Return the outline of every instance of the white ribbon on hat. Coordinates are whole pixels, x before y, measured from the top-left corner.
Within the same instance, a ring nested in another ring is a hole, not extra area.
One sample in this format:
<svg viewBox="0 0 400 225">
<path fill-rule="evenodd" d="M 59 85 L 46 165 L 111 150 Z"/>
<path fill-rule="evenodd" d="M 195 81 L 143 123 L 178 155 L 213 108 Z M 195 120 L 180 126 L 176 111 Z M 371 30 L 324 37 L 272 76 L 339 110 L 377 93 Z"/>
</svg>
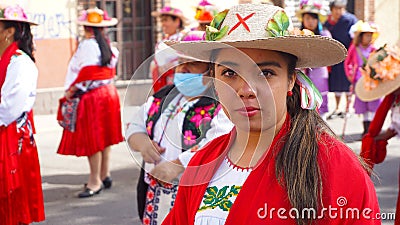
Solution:
<svg viewBox="0 0 400 225">
<path fill-rule="evenodd" d="M 304 110 L 305 109 L 313 110 L 320 107 L 323 101 L 322 97 L 319 91 L 308 76 L 304 74 L 301 70 L 297 69 L 296 70 L 296 82 L 300 87 L 301 102 L 301 106 Z"/>
</svg>

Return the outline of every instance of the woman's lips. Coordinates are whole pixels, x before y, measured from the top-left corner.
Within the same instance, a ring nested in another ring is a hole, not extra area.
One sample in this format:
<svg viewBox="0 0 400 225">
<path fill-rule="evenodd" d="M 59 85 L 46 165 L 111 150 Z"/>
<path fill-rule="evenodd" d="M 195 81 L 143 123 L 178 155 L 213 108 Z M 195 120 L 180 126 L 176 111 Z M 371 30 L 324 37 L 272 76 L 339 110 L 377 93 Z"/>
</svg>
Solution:
<svg viewBox="0 0 400 225">
<path fill-rule="evenodd" d="M 252 117 L 256 115 L 260 110 L 259 108 L 248 106 L 250 107 L 243 107 L 239 109 L 236 110 L 240 115 L 248 117 Z"/>
</svg>

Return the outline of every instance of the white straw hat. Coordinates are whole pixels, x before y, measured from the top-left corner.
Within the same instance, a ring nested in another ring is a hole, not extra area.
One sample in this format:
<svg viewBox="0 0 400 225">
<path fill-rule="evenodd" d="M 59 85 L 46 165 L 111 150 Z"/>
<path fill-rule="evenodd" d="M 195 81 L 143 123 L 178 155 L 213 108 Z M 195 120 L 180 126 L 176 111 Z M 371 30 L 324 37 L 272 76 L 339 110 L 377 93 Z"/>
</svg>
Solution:
<svg viewBox="0 0 400 225">
<path fill-rule="evenodd" d="M 194 42 L 165 41 L 165 43 L 179 52 L 203 60 L 209 60 L 213 50 L 220 48 L 222 44 L 239 48 L 245 48 L 264 49 L 285 52 L 298 57 L 297 68 L 319 67 L 337 64 L 345 59 L 347 52 L 346 48 L 339 42 L 331 38 L 317 35 L 304 35 L 304 33 L 298 30 L 292 29 L 292 22 L 282 8 L 266 4 L 240 4 L 218 14 L 207 28 L 206 35 L 206 41 Z M 217 48 L 215 44 L 221 43 Z"/>
</svg>

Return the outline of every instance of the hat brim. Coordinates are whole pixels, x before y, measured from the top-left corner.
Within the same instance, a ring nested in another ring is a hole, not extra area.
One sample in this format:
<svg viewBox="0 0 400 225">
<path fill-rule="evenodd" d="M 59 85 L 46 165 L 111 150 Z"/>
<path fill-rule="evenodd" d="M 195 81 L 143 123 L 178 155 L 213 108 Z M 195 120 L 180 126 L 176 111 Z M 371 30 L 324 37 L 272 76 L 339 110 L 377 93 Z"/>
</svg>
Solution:
<svg viewBox="0 0 400 225">
<path fill-rule="evenodd" d="M 366 90 L 364 87 L 364 83 L 365 81 L 364 77 L 361 77 L 357 82 L 355 88 L 356 95 L 363 101 L 372 101 L 378 99 L 387 95 L 394 91 L 400 87 L 400 75 L 393 80 L 381 81 L 380 81 L 378 85 L 374 88 L 370 90 Z"/>
<path fill-rule="evenodd" d="M 298 59 L 296 67 L 301 68 L 313 68 L 333 65 L 342 62 L 345 58 L 347 54 L 346 48 L 339 42 L 331 38 L 317 35 L 308 36 L 304 35 L 288 35 L 290 36 L 273 37 L 269 38 L 241 41 L 227 41 L 223 42 L 213 41 L 215 42 L 207 41 L 186 42 L 170 41 L 165 41 L 166 44 L 182 54 L 204 61 L 209 61 L 213 50 L 235 47 L 238 48 L 246 48 L 270 50 L 283 52 L 291 54 L 297 57 Z"/>
<path fill-rule="evenodd" d="M 188 20 L 185 16 L 172 13 L 166 12 L 161 12 L 163 13 L 156 11 L 154 11 L 150 14 L 154 17 L 158 17 L 164 15 L 175 16 L 179 18 L 183 23 L 183 25 L 187 25 L 189 24 Z"/>
<path fill-rule="evenodd" d="M 40 24 L 27 20 L 22 20 L 14 19 L 10 19 L 0 18 L 0 21 L 7 21 L 18 22 L 27 23 L 31 25 L 36 26 Z"/>
<path fill-rule="evenodd" d="M 118 22 L 119 21 L 115 18 L 111 18 L 111 20 L 104 20 L 100 23 L 93 23 L 86 21 L 77 21 L 77 23 L 78 25 L 94 27 L 106 27 L 115 26 Z"/>
<path fill-rule="evenodd" d="M 296 16 L 301 23 L 302 19 L 304 13 L 317 14 L 320 22 L 323 24 L 324 24 L 327 19 L 327 15 L 321 14 L 319 11 L 315 10 L 300 10 L 296 11 Z"/>
</svg>

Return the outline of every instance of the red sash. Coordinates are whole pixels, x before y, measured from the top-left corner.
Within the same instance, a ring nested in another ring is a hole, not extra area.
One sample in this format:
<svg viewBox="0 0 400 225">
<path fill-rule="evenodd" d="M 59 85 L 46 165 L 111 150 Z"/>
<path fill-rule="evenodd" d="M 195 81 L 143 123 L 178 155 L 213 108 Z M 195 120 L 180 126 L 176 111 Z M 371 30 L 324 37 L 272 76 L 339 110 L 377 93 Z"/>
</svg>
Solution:
<svg viewBox="0 0 400 225">
<path fill-rule="evenodd" d="M 5 81 L 6 76 L 7 68 L 10 62 L 12 56 L 16 54 L 16 52 L 18 49 L 17 43 L 15 42 L 13 42 L 4 52 L 1 56 L 0 59 L 0 91 Z M 0 93 L 0 98 L 1 96 L 1 91 Z"/>
<path fill-rule="evenodd" d="M 91 66 L 87 66 L 82 68 L 79 73 L 78 76 L 68 89 L 69 89 L 78 83 L 91 80 L 102 80 L 111 79 L 114 77 L 115 73 L 115 68 L 104 67 L 95 65 Z M 67 100 L 64 96 L 59 101 L 59 105 L 57 113 L 57 120 L 60 121 L 64 120 L 64 118 L 62 112 L 62 108 L 63 104 L 66 104 Z"/>
<path fill-rule="evenodd" d="M 70 88 L 76 84 L 82 82 L 90 80 L 102 80 L 111 79 L 114 77 L 115 73 L 115 68 L 104 67 L 95 65 L 91 65 L 93 66 L 87 66 L 82 68 L 79 73 L 77 78 L 75 80 L 70 86 L 69 88 Z"/>
</svg>

